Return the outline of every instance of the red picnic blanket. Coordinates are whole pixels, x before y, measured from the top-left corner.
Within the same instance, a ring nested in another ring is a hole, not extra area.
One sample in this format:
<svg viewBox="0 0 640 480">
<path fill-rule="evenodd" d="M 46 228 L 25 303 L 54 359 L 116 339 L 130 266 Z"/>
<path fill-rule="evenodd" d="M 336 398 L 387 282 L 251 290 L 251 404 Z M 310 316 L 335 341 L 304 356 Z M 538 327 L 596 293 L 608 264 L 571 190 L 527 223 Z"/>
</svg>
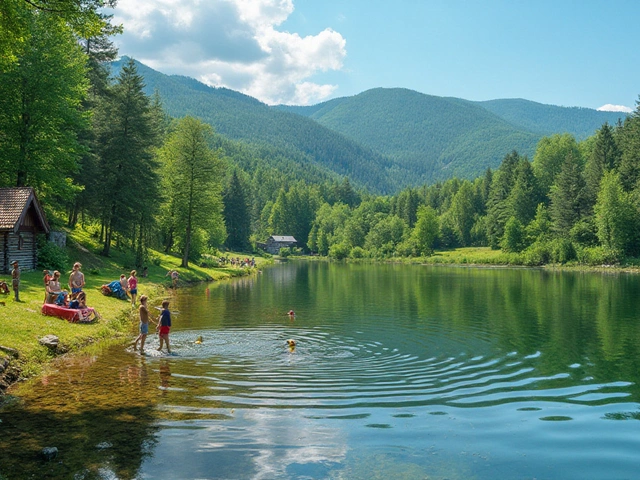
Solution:
<svg viewBox="0 0 640 480">
<path fill-rule="evenodd" d="M 69 322 L 78 323 L 88 323 L 94 321 L 96 316 L 96 312 L 93 308 L 89 307 L 82 309 L 72 309 L 54 304 L 48 304 L 44 303 L 42 307 L 42 314 L 50 316 L 54 316 L 68 320 Z"/>
</svg>

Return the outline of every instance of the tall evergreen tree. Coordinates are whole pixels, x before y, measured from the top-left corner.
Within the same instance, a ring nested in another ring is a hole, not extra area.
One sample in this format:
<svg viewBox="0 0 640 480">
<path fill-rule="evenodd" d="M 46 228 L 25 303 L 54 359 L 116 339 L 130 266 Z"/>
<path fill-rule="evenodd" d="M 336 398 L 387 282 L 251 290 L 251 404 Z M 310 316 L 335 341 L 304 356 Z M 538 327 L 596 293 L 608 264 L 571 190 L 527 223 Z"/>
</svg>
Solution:
<svg viewBox="0 0 640 480">
<path fill-rule="evenodd" d="M 474 208 L 474 194 L 472 184 L 468 181 L 464 181 L 458 191 L 454 196 L 450 210 L 449 210 L 458 242 L 462 246 L 469 246 L 471 243 L 471 230 L 473 226 L 475 213 Z"/>
<path fill-rule="evenodd" d="M 600 187 L 600 182 L 605 172 L 607 172 L 617 167 L 620 161 L 620 152 L 614 138 L 612 126 L 611 128 L 606 122 L 596 133 L 592 152 L 587 160 L 584 171 L 585 183 L 585 199 L 590 211 L 595 204 Z"/>
<path fill-rule="evenodd" d="M 511 211 L 511 215 L 517 219 L 522 225 L 526 225 L 534 218 L 538 204 L 541 200 L 540 190 L 530 162 L 526 158 L 522 158 L 517 165 L 515 173 L 515 183 L 508 197 L 507 202 Z"/>
<path fill-rule="evenodd" d="M 107 63 L 116 59 L 118 51 L 111 37 L 122 32 L 122 27 L 111 25 L 112 15 L 98 14 L 103 24 L 98 32 L 86 31 L 87 38 L 80 38 L 79 42 L 83 51 L 87 58 L 89 86 L 88 94 L 83 103 L 83 108 L 87 113 L 97 109 L 100 103 L 109 101 L 110 89 L 111 85 L 109 79 L 110 71 Z M 78 171 L 72 176 L 74 182 L 84 188 L 68 203 L 68 226 L 72 227 L 77 223 L 79 214 L 85 211 L 99 218 L 100 206 L 98 196 L 100 177 L 98 170 L 98 162 L 95 130 L 91 126 L 80 133 L 80 140 L 86 147 L 84 153 L 80 159 Z"/>
<path fill-rule="evenodd" d="M 637 187 L 640 176 L 640 98 L 636 103 L 636 109 L 630 116 L 626 118 L 623 126 L 617 129 L 617 135 L 621 152 L 621 157 L 619 169 L 620 177 L 621 182 L 625 191 L 630 191 Z"/>
<path fill-rule="evenodd" d="M 134 61 L 130 60 L 122 69 L 114 87 L 109 101 L 102 104 L 96 115 L 97 142 L 99 158 L 98 167 L 100 178 L 98 197 L 100 201 L 103 233 L 103 247 L 102 254 L 108 257 L 114 233 L 119 233 L 129 238 L 138 220 L 137 212 L 146 210 L 158 202 L 154 196 L 139 194 L 140 188 L 157 184 L 157 165 L 154 155 L 154 150 L 159 140 L 158 117 L 148 98 L 143 91 L 144 86 L 143 79 L 138 73 Z"/>
<path fill-rule="evenodd" d="M 516 169 L 521 157 L 514 151 L 504 158 L 499 168 L 493 176 L 487 204 L 487 216 L 486 220 L 487 238 L 491 247 L 495 249 L 499 248 L 500 242 L 504 233 L 504 227 L 511 214 L 511 209 L 507 200 L 513 187 Z"/>
<path fill-rule="evenodd" d="M 584 180 L 582 175 L 580 163 L 571 152 L 565 159 L 560 172 L 557 176 L 554 184 L 551 189 L 550 195 L 551 199 L 550 210 L 550 215 L 552 219 L 554 231 L 560 236 L 568 236 L 571 229 L 585 213 L 586 209 L 586 203 L 584 197 Z"/>
<path fill-rule="evenodd" d="M 229 183 L 223 195 L 225 227 L 228 235 L 225 243 L 229 248 L 243 250 L 248 248 L 249 244 L 249 239 L 251 228 L 248 201 L 245 188 L 239 178 L 236 170 L 234 170 Z"/>
</svg>

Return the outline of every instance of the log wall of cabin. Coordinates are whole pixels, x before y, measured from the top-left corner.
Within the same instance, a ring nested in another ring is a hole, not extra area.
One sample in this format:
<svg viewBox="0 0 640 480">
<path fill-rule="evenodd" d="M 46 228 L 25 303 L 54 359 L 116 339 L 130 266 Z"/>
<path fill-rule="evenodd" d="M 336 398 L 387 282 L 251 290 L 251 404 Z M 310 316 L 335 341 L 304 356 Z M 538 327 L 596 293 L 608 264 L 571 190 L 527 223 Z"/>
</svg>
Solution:
<svg viewBox="0 0 640 480">
<path fill-rule="evenodd" d="M 2 272 L 8 273 L 12 270 L 11 261 L 18 260 L 21 271 L 35 270 L 37 264 L 36 241 L 36 236 L 35 232 L 25 231 L 20 231 L 17 233 L 9 232 L 3 234 L 2 242 L 4 246 L 4 254 L 2 257 Z"/>
</svg>

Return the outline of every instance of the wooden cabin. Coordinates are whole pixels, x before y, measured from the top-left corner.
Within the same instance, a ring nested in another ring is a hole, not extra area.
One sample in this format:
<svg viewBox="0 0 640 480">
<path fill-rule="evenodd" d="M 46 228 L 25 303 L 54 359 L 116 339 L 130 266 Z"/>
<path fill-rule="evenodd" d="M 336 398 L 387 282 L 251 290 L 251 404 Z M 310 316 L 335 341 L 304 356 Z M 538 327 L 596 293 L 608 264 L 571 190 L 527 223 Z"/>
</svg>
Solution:
<svg viewBox="0 0 640 480">
<path fill-rule="evenodd" d="M 35 270 L 37 266 L 37 245 L 36 238 L 38 234 L 49 234 L 50 228 L 42 208 L 32 188 L 28 187 L 16 187 L 12 188 L 0 188 L 0 244 L 2 248 L 2 255 L 0 255 L 0 271 L 7 274 L 11 269 L 11 261 L 18 260 L 21 271 Z"/>
<path fill-rule="evenodd" d="M 287 236 L 271 235 L 265 243 L 259 243 L 258 246 L 267 252 L 273 255 L 277 255 L 281 248 L 286 248 L 293 247 L 297 245 L 297 240 L 292 236 Z"/>
</svg>

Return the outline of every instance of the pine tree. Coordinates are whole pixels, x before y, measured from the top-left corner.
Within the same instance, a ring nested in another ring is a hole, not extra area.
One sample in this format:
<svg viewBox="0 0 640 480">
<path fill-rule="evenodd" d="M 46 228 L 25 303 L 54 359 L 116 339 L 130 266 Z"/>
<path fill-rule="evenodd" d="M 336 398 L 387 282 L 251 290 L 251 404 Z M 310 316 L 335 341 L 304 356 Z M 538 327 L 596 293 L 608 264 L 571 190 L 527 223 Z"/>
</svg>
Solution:
<svg viewBox="0 0 640 480">
<path fill-rule="evenodd" d="M 569 153 L 565 159 L 560 172 L 557 176 L 554 184 L 551 189 L 550 198 L 551 196 L 550 214 L 553 224 L 553 230 L 560 236 L 568 236 L 571 229 L 580 219 L 585 214 L 586 208 L 586 203 L 584 197 L 584 180 L 581 173 L 580 164 L 573 154 Z"/>
<path fill-rule="evenodd" d="M 98 196 L 100 201 L 103 236 L 103 255 L 108 256 L 114 234 L 119 233 L 130 239 L 138 218 L 137 213 L 157 204 L 157 197 L 148 194 L 140 195 L 140 188 L 150 188 L 157 183 L 157 164 L 153 151 L 159 140 L 158 115 L 152 107 L 149 99 L 143 92 L 144 85 L 142 77 L 138 74 L 134 61 L 130 60 L 123 68 L 112 90 L 112 94 L 109 101 L 102 104 L 96 115 L 97 144 L 99 157 L 98 168 L 100 178 Z"/>
<path fill-rule="evenodd" d="M 530 162 L 526 158 L 522 158 L 519 162 L 516 168 L 515 177 L 515 183 L 511 191 L 507 200 L 511 215 L 515 217 L 522 225 L 527 225 L 535 216 L 537 206 L 541 199 L 539 187 Z"/>
<path fill-rule="evenodd" d="M 618 166 L 621 155 L 613 135 L 613 130 L 606 122 L 597 132 L 595 136 L 595 142 L 593 150 L 587 161 L 584 172 L 585 182 L 585 198 L 590 211 L 595 204 L 600 187 L 600 183 L 604 173 L 610 171 Z"/>
<path fill-rule="evenodd" d="M 489 198 L 487 204 L 487 215 L 486 219 L 487 237 L 490 246 L 495 249 L 499 248 L 500 241 L 504 233 L 504 227 L 511 214 L 511 208 L 507 201 L 513 187 L 516 169 L 521 157 L 514 151 L 504 158 L 499 168 L 493 177 L 489 193 Z"/>
<path fill-rule="evenodd" d="M 622 127 L 617 128 L 617 135 L 621 152 L 621 157 L 619 169 L 620 179 L 624 189 L 628 192 L 632 191 L 638 184 L 640 177 L 640 100 L 638 100 L 636 109 L 625 121 Z"/>
<path fill-rule="evenodd" d="M 225 244 L 232 249 L 244 250 L 248 248 L 249 244 L 250 228 L 250 220 L 248 202 L 245 188 L 239 178 L 236 170 L 234 170 L 229 183 L 223 195 L 224 211 L 224 216 L 227 234 L 227 238 Z"/>
</svg>

